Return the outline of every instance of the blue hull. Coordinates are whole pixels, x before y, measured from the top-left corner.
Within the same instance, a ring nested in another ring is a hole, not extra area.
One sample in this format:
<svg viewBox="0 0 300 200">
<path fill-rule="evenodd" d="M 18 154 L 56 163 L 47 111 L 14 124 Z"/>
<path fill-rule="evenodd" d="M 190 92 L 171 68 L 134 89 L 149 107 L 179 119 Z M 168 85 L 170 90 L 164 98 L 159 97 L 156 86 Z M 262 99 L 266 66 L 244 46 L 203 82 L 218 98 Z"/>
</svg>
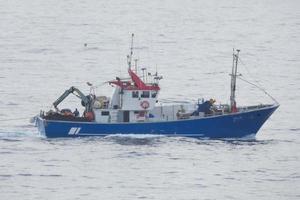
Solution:
<svg viewBox="0 0 300 200">
<path fill-rule="evenodd" d="M 278 107 L 278 105 L 272 105 L 262 108 L 243 112 L 217 116 L 207 117 L 199 119 L 193 119 L 173 121 L 137 123 L 107 123 L 107 124 L 91 122 L 74 122 L 66 121 L 46 120 L 38 117 L 36 122 L 40 133 L 48 138 L 65 137 L 99 136 L 103 136 L 115 134 L 143 134 L 175 136 L 197 137 L 218 138 L 238 138 L 256 134 L 263 124 Z"/>
</svg>

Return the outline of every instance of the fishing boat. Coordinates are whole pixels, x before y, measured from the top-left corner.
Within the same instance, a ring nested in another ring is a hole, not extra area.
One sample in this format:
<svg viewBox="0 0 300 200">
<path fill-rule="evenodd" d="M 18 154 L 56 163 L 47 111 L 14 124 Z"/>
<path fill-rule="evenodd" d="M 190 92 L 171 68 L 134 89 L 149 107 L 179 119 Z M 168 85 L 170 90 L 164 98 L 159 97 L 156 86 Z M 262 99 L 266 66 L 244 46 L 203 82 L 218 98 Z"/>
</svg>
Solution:
<svg viewBox="0 0 300 200">
<path fill-rule="evenodd" d="M 157 72 L 152 75 L 143 68 L 140 71 L 136 61 L 133 57 L 133 39 L 134 35 L 132 34 L 130 53 L 127 57 L 128 71 L 128 78 L 117 78 L 106 83 L 112 85 L 114 90 L 112 96 L 97 96 L 94 91 L 86 95 L 77 88 L 72 86 L 61 95 L 53 104 L 53 108 L 46 112 L 42 111 L 35 118 L 35 123 L 38 128 L 40 134 L 49 138 L 66 137 L 101 136 L 127 134 L 142 134 L 213 138 L 238 138 L 256 135 L 256 134 L 266 121 L 279 106 L 278 102 L 274 98 L 274 103 L 270 104 L 263 104 L 252 106 L 237 106 L 235 94 L 236 90 L 237 70 L 240 50 L 234 50 L 233 55 L 233 63 L 231 75 L 231 81 L 230 104 L 216 104 L 214 99 L 202 100 L 192 103 L 165 105 L 159 103 L 158 96 L 160 92 L 160 88 L 159 83 L 162 78 Z M 69 109 L 59 109 L 58 106 L 69 94 L 74 94 L 81 100 L 81 104 L 84 108 L 84 113 L 80 116 L 77 110 L 73 111 Z M 88 81 L 88 85 L 93 86 Z M 136 64 L 132 64 L 134 60 Z"/>
</svg>

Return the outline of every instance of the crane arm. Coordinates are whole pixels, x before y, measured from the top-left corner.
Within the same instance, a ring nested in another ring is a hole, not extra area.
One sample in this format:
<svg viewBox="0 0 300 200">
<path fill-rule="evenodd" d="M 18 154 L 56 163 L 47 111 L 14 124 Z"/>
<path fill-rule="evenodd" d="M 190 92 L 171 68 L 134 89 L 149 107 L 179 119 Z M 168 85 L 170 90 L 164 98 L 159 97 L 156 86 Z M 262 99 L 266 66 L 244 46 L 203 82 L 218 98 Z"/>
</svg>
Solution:
<svg viewBox="0 0 300 200">
<path fill-rule="evenodd" d="M 69 94 L 73 93 L 78 97 L 84 102 L 86 107 L 88 108 L 90 104 L 90 102 L 89 98 L 88 98 L 78 89 L 73 86 L 71 87 L 62 94 L 53 104 L 54 108 L 57 109 L 57 106 L 67 97 L 68 97 Z"/>
</svg>

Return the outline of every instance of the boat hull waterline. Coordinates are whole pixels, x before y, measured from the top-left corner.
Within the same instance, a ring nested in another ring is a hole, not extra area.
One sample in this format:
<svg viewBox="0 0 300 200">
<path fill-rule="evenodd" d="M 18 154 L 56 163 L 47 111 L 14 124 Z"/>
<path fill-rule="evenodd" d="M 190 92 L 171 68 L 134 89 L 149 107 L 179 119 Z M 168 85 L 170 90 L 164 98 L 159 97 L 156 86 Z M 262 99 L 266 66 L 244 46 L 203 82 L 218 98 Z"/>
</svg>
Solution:
<svg viewBox="0 0 300 200">
<path fill-rule="evenodd" d="M 251 135 L 255 135 L 265 122 L 280 105 L 275 104 L 261 108 L 240 112 L 201 118 L 171 121 L 150 122 L 138 123 L 108 123 L 86 122 L 63 121 L 53 120 L 49 120 L 38 117 L 36 119 L 36 124 L 39 130 L 40 134 L 49 138 L 64 137 L 103 136 L 121 134 L 146 134 L 172 136 L 196 137 L 211 138 L 239 138 Z"/>
</svg>

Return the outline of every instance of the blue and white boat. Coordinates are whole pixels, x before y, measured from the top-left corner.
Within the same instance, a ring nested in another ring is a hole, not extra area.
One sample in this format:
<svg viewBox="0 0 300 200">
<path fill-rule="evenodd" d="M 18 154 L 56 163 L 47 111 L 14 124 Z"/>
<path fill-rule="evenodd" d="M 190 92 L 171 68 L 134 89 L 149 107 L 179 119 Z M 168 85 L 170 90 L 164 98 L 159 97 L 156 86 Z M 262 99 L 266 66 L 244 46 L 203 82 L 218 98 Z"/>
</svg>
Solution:
<svg viewBox="0 0 300 200">
<path fill-rule="evenodd" d="M 142 77 L 138 76 L 138 66 L 136 61 L 134 66 L 132 65 L 133 57 L 133 34 L 130 55 L 127 56 L 128 61 L 128 78 L 119 78 L 106 82 L 114 87 L 114 91 L 111 97 L 103 96 L 97 96 L 94 92 L 86 95 L 76 88 L 72 87 L 64 92 L 53 104 L 54 109 L 47 112 L 42 111 L 35 119 L 40 134 L 50 138 L 63 137 L 104 136 L 118 134 L 142 134 L 214 138 L 238 138 L 255 135 L 266 121 L 279 106 L 276 101 L 272 104 L 263 104 L 254 106 L 238 107 L 236 104 L 235 93 L 237 74 L 237 68 L 239 57 L 239 50 L 234 51 L 233 56 L 233 64 L 231 76 L 231 87 L 230 104 L 215 105 L 215 100 L 211 99 L 207 101 L 202 100 L 195 103 L 184 104 L 162 105 L 158 103 L 158 97 L 160 90 L 159 81 L 163 78 L 156 73 L 150 76 L 142 68 Z M 74 94 L 81 99 L 81 103 L 84 108 L 84 114 L 78 117 L 78 112 L 73 112 L 69 109 L 64 109 L 60 110 L 57 106 L 70 94 Z"/>
</svg>

